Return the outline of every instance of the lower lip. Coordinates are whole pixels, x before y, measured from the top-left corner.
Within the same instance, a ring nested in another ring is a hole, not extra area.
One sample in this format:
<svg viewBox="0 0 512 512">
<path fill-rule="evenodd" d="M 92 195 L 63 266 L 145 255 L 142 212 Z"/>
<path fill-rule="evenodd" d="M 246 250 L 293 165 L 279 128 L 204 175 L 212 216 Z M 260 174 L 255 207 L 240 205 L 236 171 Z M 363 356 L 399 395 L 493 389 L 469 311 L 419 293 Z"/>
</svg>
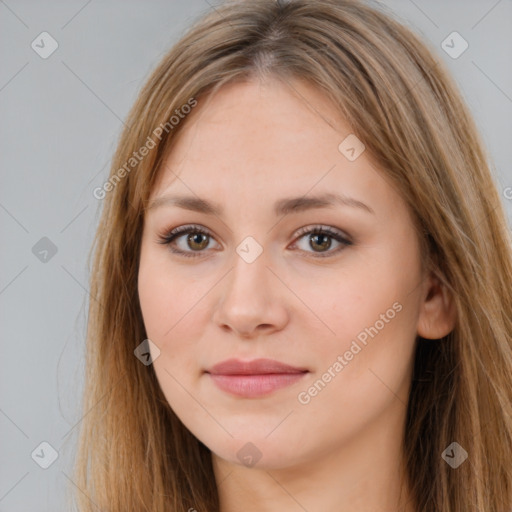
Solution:
<svg viewBox="0 0 512 512">
<path fill-rule="evenodd" d="M 263 374 L 253 375 L 229 375 L 209 374 L 214 383 L 222 390 L 237 396 L 249 398 L 264 396 L 273 392 L 279 389 L 293 384 L 302 378 L 308 372 L 301 372 L 299 373 Z"/>
</svg>

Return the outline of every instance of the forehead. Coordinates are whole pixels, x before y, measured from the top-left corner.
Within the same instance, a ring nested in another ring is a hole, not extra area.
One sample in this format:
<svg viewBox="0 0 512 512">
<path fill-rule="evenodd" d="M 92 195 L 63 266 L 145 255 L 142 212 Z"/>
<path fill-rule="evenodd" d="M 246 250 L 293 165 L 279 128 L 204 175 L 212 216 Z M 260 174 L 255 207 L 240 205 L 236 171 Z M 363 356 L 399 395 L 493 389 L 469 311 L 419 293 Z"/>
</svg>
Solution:
<svg viewBox="0 0 512 512">
<path fill-rule="evenodd" d="M 151 195 L 152 199 L 170 191 L 192 194 L 202 197 L 214 197 L 219 202 L 248 206 L 248 202 L 255 201 L 269 202 L 284 197 L 307 194 L 310 190 L 316 193 L 335 192 L 347 195 L 365 196 L 368 201 L 397 200 L 364 151 L 355 161 L 350 161 L 339 149 L 340 143 L 351 134 L 351 129 L 324 94 L 309 84 L 299 81 L 283 83 L 277 80 L 240 82 L 225 85 L 214 94 L 202 100 L 191 114 L 165 160 Z"/>
</svg>

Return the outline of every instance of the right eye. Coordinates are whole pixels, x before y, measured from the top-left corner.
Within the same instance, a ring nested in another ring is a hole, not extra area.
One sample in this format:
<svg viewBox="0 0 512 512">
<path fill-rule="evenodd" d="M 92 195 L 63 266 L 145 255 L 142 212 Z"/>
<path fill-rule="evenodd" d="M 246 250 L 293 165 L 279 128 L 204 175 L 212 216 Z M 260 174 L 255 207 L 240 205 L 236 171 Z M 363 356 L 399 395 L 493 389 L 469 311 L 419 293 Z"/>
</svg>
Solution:
<svg viewBox="0 0 512 512">
<path fill-rule="evenodd" d="M 158 243 L 169 246 L 170 250 L 174 253 L 188 257 L 198 257 L 208 246 L 209 239 L 213 239 L 209 231 L 198 225 L 184 225 L 166 232 L 158 237 Z M 177 243 L 180 239 L 184 240 L 185 247 L 176 248 Z M 187 246 L 191 250 L 187 250 Z"/>
</svg>

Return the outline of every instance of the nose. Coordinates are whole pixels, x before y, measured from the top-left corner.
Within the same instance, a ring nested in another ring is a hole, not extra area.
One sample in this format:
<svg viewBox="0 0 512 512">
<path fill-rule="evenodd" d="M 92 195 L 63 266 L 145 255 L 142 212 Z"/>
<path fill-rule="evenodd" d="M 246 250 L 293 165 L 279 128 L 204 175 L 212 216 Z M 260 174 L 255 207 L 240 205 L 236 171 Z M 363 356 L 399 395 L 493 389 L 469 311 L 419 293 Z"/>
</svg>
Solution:
<svg viewBox="0 0 512 512">
<path fill-rule="evenodd" d="M 283 329 L 288 322 L 289 312 L 286 302 L 286 289 L 268 266 L 268 262 L 264 251 L 256 260 L 249 263 L 235 252 L 234 259 L 234 266 L 223 281 L 223 287 L 219 289 L 220 297 L 213 315 L 214 322 L 225 331 L 230 331 L 245 339 L 251 339 Z"/>
</svg>

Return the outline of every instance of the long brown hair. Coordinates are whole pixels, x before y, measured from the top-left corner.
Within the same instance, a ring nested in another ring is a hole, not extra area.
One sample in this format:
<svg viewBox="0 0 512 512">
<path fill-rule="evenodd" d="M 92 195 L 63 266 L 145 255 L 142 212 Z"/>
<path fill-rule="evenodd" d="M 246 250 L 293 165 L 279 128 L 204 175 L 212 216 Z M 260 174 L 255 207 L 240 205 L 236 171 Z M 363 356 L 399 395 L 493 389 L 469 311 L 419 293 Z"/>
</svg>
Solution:
<svg viewBox="0 0 512 512">
<path fill-rule="evenodd" d="M 145 366 L 134 356 L 134 350 L 146 337 L 137 293 L 137 276 L 145 205 L 167 151 L 187 121 L 185 105 L 201 104 L 206 95 L 229 82 L 270 75 L 289 81 L 305 79 L 329 97 L 408 204 L 416 220 L 427 263 L 453 295 L 458 317 L 455 329 L 442 340 L 417 339 L 414 372 L 404 435 L 404 465 L 417 512 L 504 512 L 512 509 L 512 250 L 503 207 L 492 178 L 490 162 L 469 111 L 441 61 L 414 34 L 382 9 L 354 0 L 294 0 L 289 2 L 254 0 L 225 3 L 203 17 L 169 51 L 147 81 L 129 115 L 113 160 L 109 181 L 96 194 L 102 201 L 102 214 L 93 247 L 86 352 L 86 383 L 75 472 L 76 498 L 80 510 L 176 512 L 220 510 L 209 450 L 185 428 L 167 404 L 151 365 Z M 455 470 L 440 455 L 454 441 L 468 452 L 468 460 Z M 130 160 L 144 145 L 150 149 L 142 159 Z"/>
</svg>

